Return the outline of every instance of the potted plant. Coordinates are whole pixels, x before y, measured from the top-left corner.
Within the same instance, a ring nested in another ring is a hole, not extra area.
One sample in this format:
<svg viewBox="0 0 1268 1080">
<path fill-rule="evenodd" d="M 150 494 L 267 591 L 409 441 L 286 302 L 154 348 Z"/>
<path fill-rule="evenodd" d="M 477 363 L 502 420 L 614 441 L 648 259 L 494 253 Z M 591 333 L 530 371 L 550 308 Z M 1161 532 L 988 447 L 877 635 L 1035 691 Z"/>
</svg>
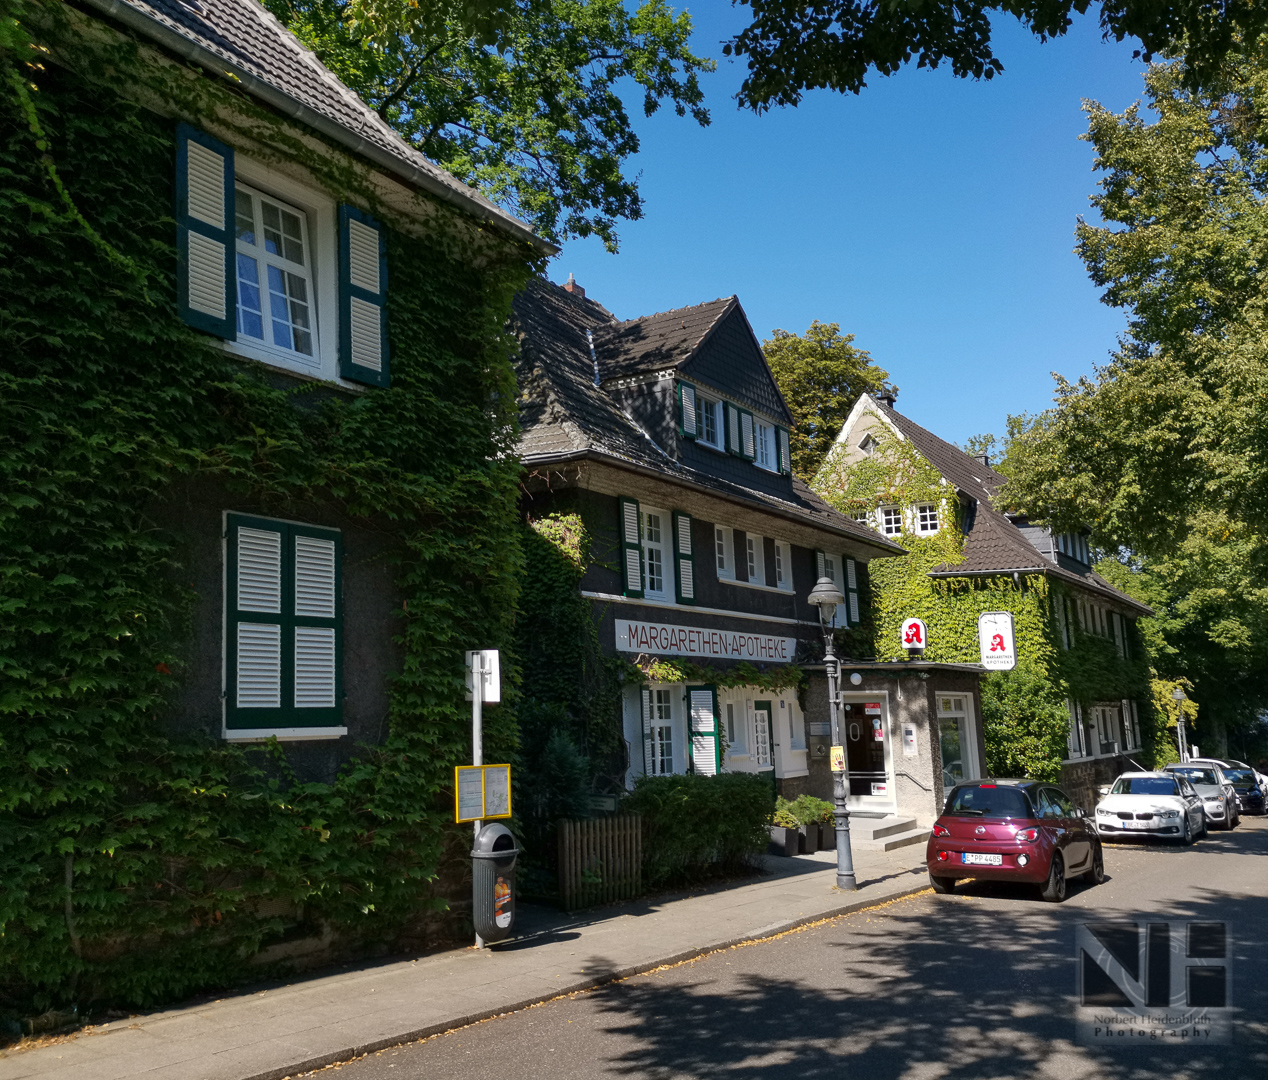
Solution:
<svg viewBox="0 0 1268 1080">
<path fill-rule="evenodd" d="M 798 848 L 800 822 L 785 805 L 777 807 L 769 827 L 771 842 L 769 851 L 773 854 L 784 856 L 791 856 L 797 854 Z"/>
<path fill-rule="evenodd" d="M 801 845 L 804 853 L 812 853 L 835 844 L 835 839 L 833 835 L 831 842 L 821 836 L 821 824 L 826 810 L 830 817 L 832 806 L 823 800 L 808 794 L 802 794 L 791 804 L 790 810 L 800 823 Z"/>
</svg>

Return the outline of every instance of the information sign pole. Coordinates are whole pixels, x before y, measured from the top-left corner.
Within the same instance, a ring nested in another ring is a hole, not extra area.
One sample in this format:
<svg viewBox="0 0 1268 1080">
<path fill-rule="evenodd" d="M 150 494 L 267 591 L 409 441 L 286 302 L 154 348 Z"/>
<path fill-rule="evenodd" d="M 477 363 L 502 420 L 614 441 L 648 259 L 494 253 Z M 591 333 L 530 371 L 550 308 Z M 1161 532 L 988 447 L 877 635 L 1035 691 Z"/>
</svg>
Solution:
<svg viewBox="0 0 1268 1080">
<path fill-rule="evenodd" d="M 472 762 L 474 766 L 482 766 L 482 706 L 484 674 L 483 665 L 483 654 L 479 649 L 472 651 L 472 735 L 473 755 Z M 482 819 L 476 819 L 473 824 L 473 841 L 478 840 L 482 826 Z M 484 948 L 484 941 L 477 932 L 475 939 L 476 948 Z"/>
</svg>

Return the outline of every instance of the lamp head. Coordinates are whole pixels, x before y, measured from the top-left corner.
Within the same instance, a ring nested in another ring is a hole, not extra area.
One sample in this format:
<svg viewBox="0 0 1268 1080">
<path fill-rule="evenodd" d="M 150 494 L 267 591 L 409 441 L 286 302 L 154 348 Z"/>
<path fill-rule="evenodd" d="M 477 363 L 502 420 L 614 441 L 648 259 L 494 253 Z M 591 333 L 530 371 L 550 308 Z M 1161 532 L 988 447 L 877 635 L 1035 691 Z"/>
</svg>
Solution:
<svg viewBox="0 0 1268 1080">
<path fill-rule="evenodd" d="M 845 598 L 830 577 L 820 577 L 808 597 L 808 602 L 819 609 L 821 621 L 828 622 L 837 605 L 844 604 Z"/>
<path fill-rule="evenodd" d="M 1179 702 L 1186 700 L 1186 696 L 1182 688 L 1176 687 L 1172 694 L 1173 700 Z"/>
</svg>

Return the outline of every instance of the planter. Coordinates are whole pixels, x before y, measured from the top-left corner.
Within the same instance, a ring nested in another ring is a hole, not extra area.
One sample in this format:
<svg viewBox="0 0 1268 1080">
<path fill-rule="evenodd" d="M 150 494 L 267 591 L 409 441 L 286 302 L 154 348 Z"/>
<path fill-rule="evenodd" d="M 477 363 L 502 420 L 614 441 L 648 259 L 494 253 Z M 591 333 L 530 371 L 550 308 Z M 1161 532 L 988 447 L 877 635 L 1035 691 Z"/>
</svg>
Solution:
<svg viewBox="0 0 1268 1080">
<path fill-rule="evenodd" d="M 800 826 L 799 831 L 799 852 L 803 854 L 812 854 L 818 851 L 820 847 L 820 826 L 818 821 Z"/>
<path fill-rule="evenodd" d="M 768 849 L 769 854 L 783 856 L 791 856 L 797 853 L 800 833 L 798 829 L 773 826 L 768 826 L 771 839 Z"/>
<path fill-rule="evenodd" d="M 835 850 L 836 846 L 836 828 L 834 822 L 820 822 L 820 850 Z"/>
</svg>

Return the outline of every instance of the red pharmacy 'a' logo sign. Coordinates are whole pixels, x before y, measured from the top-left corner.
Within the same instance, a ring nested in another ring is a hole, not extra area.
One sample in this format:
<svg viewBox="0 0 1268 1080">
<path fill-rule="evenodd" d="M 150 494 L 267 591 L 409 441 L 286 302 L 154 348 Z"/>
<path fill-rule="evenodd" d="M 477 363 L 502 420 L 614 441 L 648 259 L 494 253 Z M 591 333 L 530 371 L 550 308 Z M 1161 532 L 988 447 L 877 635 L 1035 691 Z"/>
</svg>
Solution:
<svg viewBox="0 0 1268 1080">
<path fill-rule="evenodd" d="M 990 648 L 989 652 L 1007 652 L 1003 636 L 999 633 L 992 635 Z"/>
</svg>

